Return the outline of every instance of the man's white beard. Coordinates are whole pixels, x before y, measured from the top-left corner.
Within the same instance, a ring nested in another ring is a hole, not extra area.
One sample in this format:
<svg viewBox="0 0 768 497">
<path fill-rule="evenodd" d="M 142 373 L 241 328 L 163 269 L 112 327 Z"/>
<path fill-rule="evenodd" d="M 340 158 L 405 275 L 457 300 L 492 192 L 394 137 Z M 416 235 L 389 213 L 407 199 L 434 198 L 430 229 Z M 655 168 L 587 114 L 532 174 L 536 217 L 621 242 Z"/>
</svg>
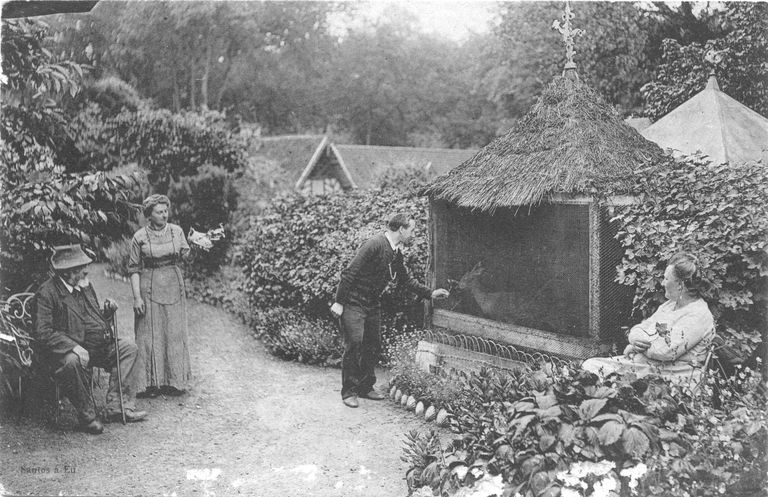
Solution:
<svg viewBox="0 0 768 497">
<path fill-rule="evenodd" d="M 87 277 L 84 278 L 79 280 L 76 284 L 77 287 L 82 289 L 87 288 L 90 284 L 90 283 Z"/>
</svg>

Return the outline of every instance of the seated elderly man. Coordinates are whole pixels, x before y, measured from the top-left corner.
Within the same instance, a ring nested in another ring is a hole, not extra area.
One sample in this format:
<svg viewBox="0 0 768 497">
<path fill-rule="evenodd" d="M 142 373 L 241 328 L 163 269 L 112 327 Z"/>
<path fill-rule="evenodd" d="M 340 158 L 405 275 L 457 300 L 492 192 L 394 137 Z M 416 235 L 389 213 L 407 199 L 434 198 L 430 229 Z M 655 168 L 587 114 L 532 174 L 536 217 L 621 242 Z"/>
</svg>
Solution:
<svg viewBox="0 0 768 497">
<path fill-rule="evenodd" d="M 114 342 L 110 337 L 109 320 L 118 307 L 111 299 L 107 299 L 102 310 L 94 290 L 87 279 L 87 267 L 92 261 L 79 245 L 56 246 L 50 261 L 54 275 L 42 284 L 35 297 L 35 316 L 34 337 L 41 346 L 41 359 L 50 364 L 64 394 L 77 410 L 79 422 L 78 429 L 87 433 L 100 434 L 103 430 L 103 424 L 97 419 L 85 367 L 89 365 L 109 369 L 111 373 L 107 397 L 107 421 L 121 419 L 120 401 L 117 376 L 117 357 Z M 127 422 L 139 421 L 145 418 L 146 412 L 135 410 L 135 378 L 139 368 L 135 367 L 137 356 L 137 345 L 131 340 L 119 336 L 118 345 L 124 408 Z"/>
</svg>

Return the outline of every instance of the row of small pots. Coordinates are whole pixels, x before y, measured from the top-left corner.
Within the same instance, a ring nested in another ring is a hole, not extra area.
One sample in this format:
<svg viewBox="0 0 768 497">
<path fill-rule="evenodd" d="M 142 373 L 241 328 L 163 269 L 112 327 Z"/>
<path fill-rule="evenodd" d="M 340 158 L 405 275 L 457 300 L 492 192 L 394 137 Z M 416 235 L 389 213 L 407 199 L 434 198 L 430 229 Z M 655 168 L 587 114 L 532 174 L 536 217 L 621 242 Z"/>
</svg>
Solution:
<svg viewBox="0 0 768 497">
<path fill-rule="evenodd" d="M 427 405 L 422 401 L 417 401 L 414 396 L 404 392 L 395 385 L 390 388 L 389 397 L 397 404 L 399 404 L 409 410 L 414 411 L 417 416 L 423 416 L 426 421 L 433 421 L 439 426 L 446 426 L 450 417 L 450 413 L 444 408 L 437 410 L 434 405 Z"/>
</svg>

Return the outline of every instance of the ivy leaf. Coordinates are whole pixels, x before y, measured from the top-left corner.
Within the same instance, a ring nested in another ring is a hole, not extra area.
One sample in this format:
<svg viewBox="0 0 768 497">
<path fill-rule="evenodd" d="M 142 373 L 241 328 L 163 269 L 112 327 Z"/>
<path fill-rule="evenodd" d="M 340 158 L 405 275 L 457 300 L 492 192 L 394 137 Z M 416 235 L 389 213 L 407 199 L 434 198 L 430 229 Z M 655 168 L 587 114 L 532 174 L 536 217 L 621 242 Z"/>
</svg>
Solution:
<svg viewBox="0 0 768 497">
<path fill-rule="evenodd" d="M 588 422 L 594 418 L 607 403 L 607 399 L 587 399 L 580 404 L 579 411 L 580 416 L 583 421 Z"/>
<path fill-rule="evenodd" d="M 37 205 L 39 201 L 37 200 L 31 200 L 22 205 L 19 211 L 20 214 L 24 214 L 36 205 Z"/>
<path fill-rule="evenodd" d="M 602 425 L 598 433 L 598 439 L 602 445 L 607 446 L 616 442 L 620 439 L 625 427 L 623 423 L 615 421 L 608 421 Z"/>
<path fill-rule="evenodd" d="M 567 423 L 563 423 L 560 427 L 558 434 L 558 437 L 562 442 L 565 447 L 570 446 L 574 442 L 575 436 L 575 431 L 573 425 Z"/>
<path fill-rule="evenodd" d="M 640 430 L 631 426 L 629 429 L 625 430 L 621 437 L 622 445 L 625 452 L 634 458 L 640 458 L 649 450 L 650 446 L 648 437 Z"/>
<path fill-rule="evenodd" d="M 550 434 L 545 434 L 540 437 L 539 443 L 539 447 L 542 452 L 546 452 L 557 442 L 557 438 Z"/>
<path fill-rule="evenodd" d="M 554 394 L 542 395 L 538 393 L 535 393 L 536 402 L 539 408 L 540 409 L 545 410 L 553 406 L 557 405 L 557 400 Z"/>
<path fill-rule="evenodd" d="M 623 423 L 623 419 L 620 415 L 612 413 L 605 413 L 594 417 L 591 421 L 593 423 L 598 423 L 606 421 L 615 421 Z"/>
<path fill-rule="evenodd" d="M 516 438 L 522 434 L 531 422 L 535 419 L 535 415 L 525 415 L 514 419 L 510 424 L 510 428 L 515 427 L 516 429 L 515 433 L 513 438 Z"/>
<path fill-rule="evenodd" d="M 617 395 L 617 391 L 609 387 L 602 386 L 598 387 L 589 387 L 585 389 L 585 393 L 590 396 L 594 398 L 612 398 Z"/>
<path fill-rule="evenodd" d="M 540 409 L 536 410 L 536 414 L 540 419 L 545 420 L 551 418 L 557 418 L 561 413 L 561 409 L 559 405 L 555 405 L 546 409 Z"/>
</svg>

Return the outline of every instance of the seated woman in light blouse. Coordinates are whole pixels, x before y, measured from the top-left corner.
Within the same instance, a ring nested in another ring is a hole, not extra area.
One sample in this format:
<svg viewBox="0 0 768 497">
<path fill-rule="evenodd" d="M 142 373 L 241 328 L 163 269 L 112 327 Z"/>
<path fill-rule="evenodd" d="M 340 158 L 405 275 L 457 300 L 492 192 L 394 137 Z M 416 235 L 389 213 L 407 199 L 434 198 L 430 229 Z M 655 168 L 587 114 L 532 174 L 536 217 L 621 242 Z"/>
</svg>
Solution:
<svg viewBox="0 0 768 497">
<path fill-rule="evenodd" d="M 699 382 L 701 367 L 707 353 L 707 348 L 715 336 L 714 319 L 706 303 L 700 295 L 699 259 L 688 253 L 678 253 L 669 260 L 662 283 L 667 301 L 662 304 L 653 315 L 631 328 L 628 334 L 629 345 L 624 349 L 624 355 L 612 357 L 599 357 L 588 359 L 582 364 L 582 369 L 604 376 L 614 373 L 635 373 L 638 377 L 655 374 L 672 379 Z"/>
</svg>

